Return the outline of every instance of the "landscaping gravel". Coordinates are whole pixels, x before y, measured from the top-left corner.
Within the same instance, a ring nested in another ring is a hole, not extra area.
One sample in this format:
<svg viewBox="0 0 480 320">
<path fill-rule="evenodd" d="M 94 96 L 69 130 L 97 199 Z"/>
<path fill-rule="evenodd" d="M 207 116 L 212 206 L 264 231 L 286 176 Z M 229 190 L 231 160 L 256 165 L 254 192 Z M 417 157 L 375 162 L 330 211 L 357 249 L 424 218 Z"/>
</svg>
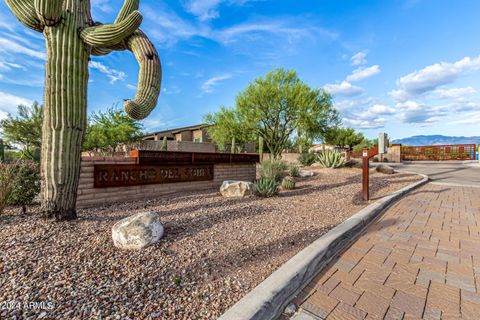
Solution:
<svg viewBox="0 0 480 320">
<path fill-rule="evenodd" d="M 39 219 L 39 207 L 32 207 L 27 215 L 22 215 L 19 208 L 7 208 L 0 218 L 0 319 L 92 319 L 215 319 L 291 257 L 326 232 L 368 204 L 361 199 L 361 170 L 354 168 L 345 168 L 336 170 L 316 169 L 317 176 L 298 179 L 296 191 L 282 191 L 278 197 L 264 199 L 253 196 L 241 199 L 223 199 L 216 190 L 161 197 L 144 202 L 127 203 L 79 211 L 79 220 L 72 222 L 53 223 Z M 111 227 L 118 220 L 145 210 L 158 211 L 165 228 L 165 236 L 155 245 L 140 251 L 122 251 L 114 247 L 111 238 Z M 402 174 L 384 175 L 371 171 L 371 192 L 373 201 L 420 179 L 416 176 Z"/>
</svg>

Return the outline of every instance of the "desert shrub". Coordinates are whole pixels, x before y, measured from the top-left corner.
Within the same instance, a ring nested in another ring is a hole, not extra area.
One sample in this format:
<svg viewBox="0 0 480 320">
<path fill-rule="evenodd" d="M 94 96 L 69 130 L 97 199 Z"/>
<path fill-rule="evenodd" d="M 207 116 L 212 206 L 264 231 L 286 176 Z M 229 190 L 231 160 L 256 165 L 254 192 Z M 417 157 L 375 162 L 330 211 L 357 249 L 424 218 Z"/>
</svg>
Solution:
<svg viewBox="0 0 480 320">
<path fill-rule="evenodd" d="M 18 161 L 14 164 L 12 164 L 14 172 L 14 185 L 10 195 L 8 198 L 7 203 L 9 205 L 17 205 L 22 206 L 24 213 L 26 210 L 26 206 L 31 204 L 36 195 L 40 192 L 40 169 L 38 163 L 31 161 Z"/>
<path fill-rule="evenodd" d="M 282 180 L 283 176 L 283 172 L 288 168 L 287 164 L 283 161 L 279 160 L 266 160 L 261 163 L 260 168 L 260 175 L 262 178 L 266 178 L 274 180 L 275 182 L 279 182 Z"/>
<path fill-rule="evenodd" d="M 299 155 L 298 161 L 299 163 L 304 166 L 310 166 L 315 162 L 316 156 L 315 154 L 311 153 L 303 153 Z"/>
<path fill-rule="evenodd" d="M 14 188 L 15 184 L 15 164 L 0 162 L 0 214 L 2 213 Z"/>
<path fill-rule="evenodd" d="M 299 166 L 295 163 L 291 163 L 288 168 L 289 174 L 291 177 L 298 177 L 300 174 L 300 170 Z"/>
<path fill-rule="evenodd" d="M 338 168 L 344 166 L 346 163 L 346 161 L 342 154 L 336 151 L 332 150 L 323 150 L 317 154 L 317 158 L 316 160 L 322 167 L 327 168 Z"/>
<path fill-rule="evenodd" d="M 384 158 L 383 161 L 384 162 L 388 163 L 389 162 L 388 158 Z"/>
<path fill-rule="evenodd" d="M 254 193 L 259 196 L 264 197 L 271 197 L 277 194 L 278 194 L 279 190 L 277 184 L 277 183 L 274 179 L 268 178 L 261 178 L 254 183 L 253 188 Z"/>
<path fill-rule="evenodd" d="M 295 187 L 296 183 L 294 179 L 290 177 L 287 177 L 283 179 L 282 184 L 282 188 L 286 190 L 291 190 L 295 189 Z"/>
<path fill-rule="evenodd" d="M 375 157 L 372 159 L 372 162 L 376 163 L 379 162 L 379 159 Z"/>
</svg>

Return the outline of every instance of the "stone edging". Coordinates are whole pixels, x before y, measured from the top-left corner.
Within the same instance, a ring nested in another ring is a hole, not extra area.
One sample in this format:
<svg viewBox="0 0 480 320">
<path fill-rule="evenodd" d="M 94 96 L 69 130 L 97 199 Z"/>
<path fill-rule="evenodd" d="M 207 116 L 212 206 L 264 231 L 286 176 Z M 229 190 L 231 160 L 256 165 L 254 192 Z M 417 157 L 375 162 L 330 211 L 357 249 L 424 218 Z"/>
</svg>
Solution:
<svg viewBox="0 0 480 320">
<path fill-rule="evenodd" d="M 383 212 L 387 207 L 410 191 L 428 182 L 428 176 L 422 174 L 414 173 L 423 177 L 421 181 L 412 184 L 381 199 L 361 210 L 342 223 L 338 225 L 294 256 L 273 273 L 222 315 L 218 320 L 258 320 L 275 319 L 281 314 L 288 303 L 325 267 L 328 262 L 359 236 L 361 232 Z"/>
</svg>

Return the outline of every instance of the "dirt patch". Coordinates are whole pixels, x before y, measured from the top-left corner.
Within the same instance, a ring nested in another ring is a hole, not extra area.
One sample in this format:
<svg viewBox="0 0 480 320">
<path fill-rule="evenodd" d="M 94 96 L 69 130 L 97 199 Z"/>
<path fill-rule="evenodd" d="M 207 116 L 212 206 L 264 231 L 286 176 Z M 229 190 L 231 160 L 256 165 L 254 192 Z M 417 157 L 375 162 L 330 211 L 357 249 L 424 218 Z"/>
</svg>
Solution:
<svg viewBox="0 0 480 320">
<path fill-rule="evenodd" d="M 0 318 L 18 317 L 35 319 L 39 317 L 79 319 L 95 318 L 128 319 L 211 319 L 216 318 L 295 254 L 329 230 L 367 205 L 361 198 L 361 170 L 352 167 L 334 170 L 316 169 L 317 176 L 298 180 L 296 190 L 283 192 L 277 197 L 264 199 L 253 196 L 242 199 L 223 199 L 216 190 L 161 197 L 150 201 L 129 203 L 79 211 L 80 218 L 76 222 L 48 223 L 39 218 L 38 207 L 32 208 L 30 214 L 20 215 L 17 208 L 8 208 L 0 218 L 0 305 L 16 301 L 17 310 L 0 310 Z M 142 251 L 121 251 L 113 246 L 111 238 L 111 227 L 117 220 L 144 210 L 158 211 L 165 228 L 165 237 L 155 245 Z M 404 174 L 385 175 L 371 172 L 371 189 L 372 201 L 419 180 L 421 177 Z M 24 302 L 52 302 L 54 307 L 50 310 L 45 303 L 41 310 L 25 307 Z"/>
</svg>

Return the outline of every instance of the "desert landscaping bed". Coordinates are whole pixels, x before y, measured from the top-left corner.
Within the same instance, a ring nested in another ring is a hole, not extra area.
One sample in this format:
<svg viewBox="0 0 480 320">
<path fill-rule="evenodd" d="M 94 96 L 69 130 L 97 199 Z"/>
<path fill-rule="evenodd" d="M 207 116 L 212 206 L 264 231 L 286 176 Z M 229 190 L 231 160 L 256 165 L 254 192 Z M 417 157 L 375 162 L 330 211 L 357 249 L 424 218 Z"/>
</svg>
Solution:
<svg viewBox="0 0 480 320">
<path fill-rule="evenodd" d="M 216 190 L 161 197 L 150 201 L 130 203 L 79 211 L 79 221 L 52 224 L 38 218 L 39 207 L 30 208 L 30 214 L 21 215 L 18 208 L 7 208 L 0 218 L 0 305 L 0 319 L 10 318 L 81 319 L 95 318 L 114 319 L 215 319 L 291 257 L 326 232 L 368 204 L 361 199 L 361 170 L 352 167 L 334 170 L 316 169 L 317 176 L 297 180 L 297 190 L 282 192 L 278 197 L 260 198 L 253 196 L 241 199 L 223 199 Z M 165 236 L 155 245 L 141 251 L 122 251 L 113 246 L 111 238 L 111 226 L 120 219 L 145 210 L 158 212 L 165 227 Z M 405 174 L 385 175 L 371 172 L 371 189 L 372 201 L 419 180 L 418 176 Z M 39 308 L 22 304 L 26 302 L 45 303 Z"/>
</svg>

